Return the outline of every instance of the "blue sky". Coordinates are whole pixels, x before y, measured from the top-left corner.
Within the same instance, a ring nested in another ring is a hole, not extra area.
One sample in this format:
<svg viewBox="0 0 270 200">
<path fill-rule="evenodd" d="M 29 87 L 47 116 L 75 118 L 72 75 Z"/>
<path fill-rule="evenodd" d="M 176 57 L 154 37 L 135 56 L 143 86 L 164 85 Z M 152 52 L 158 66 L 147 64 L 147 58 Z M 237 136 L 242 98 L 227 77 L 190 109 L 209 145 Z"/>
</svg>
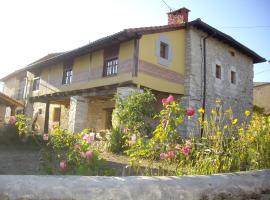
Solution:
<svg viewBox="0 0 270 200">
<path fill-rule="evenodd" d="M 168 9 L 161 0 L 78 0 L 74 1 L 68 0 L 11 0 L 0 2 L 0 22 L 1 26 L 0 49 L 1 58 L 0 63 L 1 69 L 0 78 L 15 70 L 21 68 L 30 63 L 49 53 L 66 51 L 80 46 L 104 36 L 117 32 L 125 28 L 146 26 L 161 25 L 167 24 L 167 15 Z M 262 56 L 269 60 L 270 58 L 270 0 L 167 0 L 167 2 L 172 8 L 177 9 L 184 6 L 190 9 L 190 20 L 200 18 L 207 23 L 230 35 L 240 42 L 253 50 Z M 255 64 L 255 81 L 270 81 L 270 64 Z M 257 28 L 254 26 L 269 26 L 268 28 Z M 227 28 L 229 27 L 254 27 L 252 28 Z"/>
</svg>

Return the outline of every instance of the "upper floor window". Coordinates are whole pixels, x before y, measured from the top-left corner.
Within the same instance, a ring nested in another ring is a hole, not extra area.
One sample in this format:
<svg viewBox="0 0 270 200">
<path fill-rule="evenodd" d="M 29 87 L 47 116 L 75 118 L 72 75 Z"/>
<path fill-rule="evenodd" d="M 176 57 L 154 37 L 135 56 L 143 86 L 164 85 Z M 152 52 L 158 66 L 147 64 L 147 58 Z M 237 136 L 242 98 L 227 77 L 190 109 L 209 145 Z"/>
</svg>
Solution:
<svg viewBox="0 0 270 200">
<path fill-rule="evenodd" d="M 235 71 L 231 71 L 231 82 L 232 84 L 236 84 L 236 72 Z"/>
<path fill-rule="evenodd" d="M 34 91 L 39 90 L 40 84 L 40 77 L 36 77 L 35 79 L 34 77 L 33 84 L 33 89 L 32 90 Z"/>
<path fill-rule="evenodd" d="M 118 58 L 112 58 L 114 59 L 107 60 L 105 61 L 104 72 L 104 76 L 107 76 L 116 75 L 118 71 Z"/>
<path fill-rule="evenodd" d="M 215 72 L 216 76 L 217 79 L 221 79 L 221 66 L 220 65 L 216 65 L 216 72 L 215 70 L 216 74 Z"/>
<path fill-rule="evenodd" d="M 168 59 L 168 51 L 169 47 L 168 44 L 164 43 L 165 42 L 160 42 L 160 57 L 166 59 Z"/>
<path fill-rule="evenodd" d="M 64 63 L 63 76 L 62 80 L 62 84 L 71 84 L 72 81 L 73 71 L 72 67 L 73 63 L 69 61 L 69 62 Z"/>
<path fill-rule="evenodd" d="M 165 35 L 160 35 L 156 42 L 156 51 L 157 61 L 160 65 L 169 66 L 171 64 L 172 58 L 172 45 L 168 37 L 164 36 Z"/>
</svg>

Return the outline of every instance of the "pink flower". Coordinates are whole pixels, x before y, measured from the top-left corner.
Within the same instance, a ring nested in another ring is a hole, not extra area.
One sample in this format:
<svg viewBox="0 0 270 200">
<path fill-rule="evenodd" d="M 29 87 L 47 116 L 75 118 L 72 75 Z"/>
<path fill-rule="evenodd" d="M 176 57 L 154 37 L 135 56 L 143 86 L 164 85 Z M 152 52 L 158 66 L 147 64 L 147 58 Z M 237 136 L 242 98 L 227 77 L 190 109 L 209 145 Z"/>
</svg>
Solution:
<svg viewBox="0 0 270 200">
<path fill-rule="evenodd" d="M 169 151 L 168 154 L 168 158 L 170 159 L 174 159 L 175 157 L 175 152 L 173 151 Z"/>
<path fill-rule="evenodd" d="M 84 134 L 83 139 L 84 140 L 85 140 L 87 144 L 88 142 L 88 144 L 93 142 L 95 137 L 95 135 L 91 133 L 89 134 Z"/>
<path fill-rule="evenodd" d="M 44 141 L 48 141 L 49 137 L 49 134 L 48 133 L 44 133 L 43 135 L 43 139 Z"/>
<path fill-rule="evenodd" d="M 186 115 L 190 117 L 191 117 L 195 114 L 195 110 L 191 107 L 190 107 L 186 109 Z"/>
<path fill-rule="evenodd" d="M 11 125 L 14 125 L 16 122 L 16 117 L 14 116 L 10 116 L 8 123 Z"/>
<path fill-rule="evenodd" d="M 61 160 L 60 163 L 60 169 L 61 171 L 65 171 L 66 169 L 66 161 L 65 160 Z"/>
<path fill-rule="evenodd" d="M 161 153 L 160 155 L 160 159 L 163 160 L 167 160 L 169 157 L 168 153 Z"/>
<path fill-rule="evenodd" d="M 182 153 L 186 156 L 188 156 L 189 155 L 191 150 L 189 146 L 183 146 L 182 151 Z"/>
<path fill-rule="evenodd" d="M 128 128 L 124 128 L 123 130 L 124 134 L 129 134 L 127 133 L 131 130 Z"/>
<path fill-rule="evenodd" d="M 74 147 L 75 150 L 80 150 L 81 149 L 81 145 L 79 144 L 75 144 Z"/>
<path fill-rule="evenodd" d="M 167 103 L 173 102 L 174 101 L 174 97 L 172 95 L 168 95 L 170 96 L 167 98 Z"/>
<path fill-rule="evenodd" d="M 86 152 L 85 155 L 85 156 L 87 159 L 91 159 L 93 155 L 93 152 L 90 150 Z"/>
<path fill-rule="evenodd" d="M 169 95 L 167 99 L 163 98 L 162 100 L 162 104 L 164 104 L 164 105 L 174 101 L 174 97 L 171 95 Z"/>
</svg>

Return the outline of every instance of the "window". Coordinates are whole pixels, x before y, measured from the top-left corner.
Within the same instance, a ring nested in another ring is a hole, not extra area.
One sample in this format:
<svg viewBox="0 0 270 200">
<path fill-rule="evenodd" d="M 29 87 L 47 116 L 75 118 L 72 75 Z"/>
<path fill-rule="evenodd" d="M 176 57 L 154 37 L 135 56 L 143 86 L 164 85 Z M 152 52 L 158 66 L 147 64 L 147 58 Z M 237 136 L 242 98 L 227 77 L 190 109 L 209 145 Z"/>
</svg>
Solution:
<svg viewBox="0 0 270 200">
<path fill-rule="evenodd" d="M 73 73 L 72 68 L 71 66 L 68 66 L 64 67 L 63 75 L 62 84 L 70 84 L 72 81 L 72 77 Z"/>
<path fill-rule="evenodd" d="M 164 43 L 165 42 L 160 42 L 160 56 L 161 58 L 168 59 L 168 44 Z"/>
<path fill-rule="evenodd" d="M 109 76 L 116 75 L 118 71 L 118 58 L 114 58 L 112 59 L 106 60 L 104 66 L 104 76 Z"/>
<path fill-rule="evenodd" d="M 216 65 L 216 77 L 217 79 L 221 79 L 221 66 L 220 65 Z"/>
<path fill-rule="evenodd" d="M 232 84 L 236 84 L 236 72 L 235 71 L 231 71 L 231 82 Z"/>
<path fill-rule="evenodd" d="M 59 107 L 55 107 L 53 113 L 53 122 L 59 122 L 60 121 L 61 113 L 61 108 Z"/>
<path fill-rule="evenodd" d="M 230 54 L 232 54 L 230 55 L 234 57 L 235 56 L 235 52 L 233 51 L 229 51 Z"/>
<path fill-rule="evenodd" d="M 34 78 L 33 83 L 33 89 L 32 90 L 34 91 L 39 90 L 40 82 L 40 77 L 36 77 L 38 78 Z"/>
</svg>

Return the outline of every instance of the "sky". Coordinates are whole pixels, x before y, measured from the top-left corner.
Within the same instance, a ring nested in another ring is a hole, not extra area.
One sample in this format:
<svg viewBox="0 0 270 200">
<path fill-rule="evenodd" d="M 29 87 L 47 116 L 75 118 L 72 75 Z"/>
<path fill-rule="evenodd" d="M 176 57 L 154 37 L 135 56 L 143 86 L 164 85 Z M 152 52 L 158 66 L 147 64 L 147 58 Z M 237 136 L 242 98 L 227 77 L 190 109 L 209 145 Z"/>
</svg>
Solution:
<svg viewBox="0 0 270 200">
<path fill-rule="evenodd" d="M 28 64 L 50 53 L 67 51 L 78 47 L 100 38 L 117 32 L 127 28 L 131 28 L 167 24 L 167 17 L 168 7 L 160 0 L 61 0 L 10 0 L 6 1 L 0 1 L 0 53 L 1 57 L 0 62 L 0 78 L 5 76 L 13 71 L 24 67 Z M 183 6 L 191 10 L 189 17 L 189 21 L 199 18 L 210 25 L 229 35 L 256 52 L 268 60 L 270 60 L 270 0 L 166 0 L 167 4 L 173 9 L 177 9 Z M 270 64 L 264 63 L 254 65 L 254 81 L 270 81 Z"/>
</svg>

